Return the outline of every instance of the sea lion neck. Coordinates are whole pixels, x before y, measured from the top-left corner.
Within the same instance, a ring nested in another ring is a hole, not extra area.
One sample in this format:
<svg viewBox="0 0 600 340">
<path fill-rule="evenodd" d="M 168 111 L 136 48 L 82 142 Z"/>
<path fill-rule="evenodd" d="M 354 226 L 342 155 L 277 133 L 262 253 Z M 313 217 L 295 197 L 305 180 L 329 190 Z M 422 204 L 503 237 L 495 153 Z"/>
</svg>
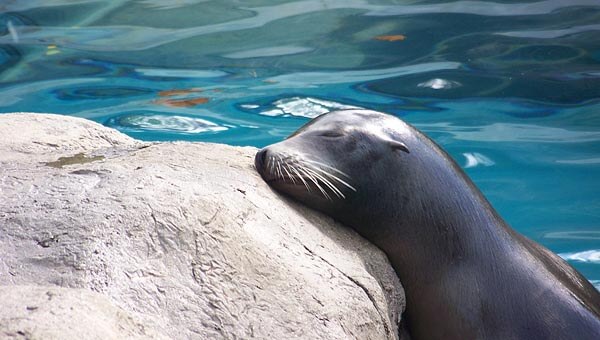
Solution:
<svg viewBox="0 0 600 340">
<path fill-rule="evenodd" d="M 417 285 L 426 278 L 431 279 L 445 275 L 438 268 L 456 267 L 463 264 L 474 263 L 483 264 L 489 256 L 501 256 L 507 249 L 508 230 L 506 224 L 471 181 L 450 157 L 426 137 L 420 137 L 427 144 L 414 149 L 428 151 L 399 156 L 408 158 L 395 172 L 398 179 L 389 182 L 398 188 L 389 186 L 384 190 L 377 189 L 379 185 L 368 188 L 358 188 L 365 198 L 358 203 L 368 209 L 360 209 L 362 216 L 348 212 L 351 218 L 348 222 L 354 229 L 377 245 L 388 255 L 403 284 L 410 285 L 412 279 Z M 355 211 L 360 211 L 355 207 L 351 207 Z"/>
<path fill-rule="evenodd" d="M 513 260 L 506 255 L 520 246 L 510 241 L 509 229 L 475 186 L 446 154 L 443 159 L 439 155 L 434 159 L 424 158 L 422 162 L 411 160 L 417 168 L 410 170 L 422 175 L 409 177 L 401 182 L 402 190 L 388 189 L 377 194 L 370 192 L 365 196 L 378 198 L 367 211 L 374 214 L 355 221 L 366 225 L 355 227 L 361 234 L 381 248 L 387 255 L 405 289 L 407 298 L 406 315 L 412 332 L 426 334 L 416 325 L 412 325 L 412 320 L 425 320 L 440 313 L 453 320 L 437 324 L 435 318 L 417 325 L 437 325 L 439 338 L 469 335 L 464 338 L 476 338 L 474 323 L 466 317 L 470 314 L 462 309 L 477 308 L 476 304 L 470 305 L 467 296 L 486 296 L 478 289 L 487 290 L 482 286 L 493 287 L 492 281 L 503 280 L 503 270 L 493 266 L 498 261 L 509 264 Z M 473 277 L 473 268 L 478 268 L 479 276 Z"/>
</svg>

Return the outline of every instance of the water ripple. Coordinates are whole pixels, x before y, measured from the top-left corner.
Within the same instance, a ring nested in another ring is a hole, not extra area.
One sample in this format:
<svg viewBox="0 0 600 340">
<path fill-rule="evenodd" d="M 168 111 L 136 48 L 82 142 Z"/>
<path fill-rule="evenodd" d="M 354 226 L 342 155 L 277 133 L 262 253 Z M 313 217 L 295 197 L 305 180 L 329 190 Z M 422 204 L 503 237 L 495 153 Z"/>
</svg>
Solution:
<svg viewBox="0 0 600 340">
<path fill-rule="evenodd" d="M 332 9 L 351 8 L 369 8 L 373 6 L 362 0 L 331 0 L 327 1 L 307 0 L 270 6 L 242 8 L 253 13 L 252 17 L 215 24 L 181 29 L 171 29 L 125 25 L 117 26 L 87 27 L 18 26 L 19 44 L 54 44 L 66 47 L 91 51 L 129 51 L 142 50 L 193 37 L 210 34 L 244 30 L 261 27 L 274 21 L 303 14 Z M 12 38 L 5 36 L 0 38 L 0 43 L 13 43 Z"/>
<path fill-rule="evenodd" d="M 332 111 L 346 109 L 354 109 L 359 107 L 326 100 L 309 97 L 292 97 L 290 98 L 282 98 L 264 107 L 253 104 L 244 104 L 240 105 L 241 108 L 254 111 L 258 111 L 259 115 L 270 116 L 293 116 L 310 118 L 314 118 L 322 114 Z"/>
<path fill-rule="evenodd" d="M 67 100 L 106 99 L 113 99 L 146 95 L 154 92 L 153 91 L 145 88 L 128 86 L 86 86 L 84 87 L 71 87 L 58 89 L 54 91 L 58 99 Z"/>
<path fill-rule="evenodd" d="M 218 70 L 194 70 L 184 69 L 162 68 L 136 68 L 135 71 L 142 75 L 150 77 L 156 77 L 179 78 L 215 78 L 222 77 L 228 75 L 226 72 Z"/>
<path fill-rule="evenodd" d="M 576 26 L 564 29 L 546 30 L 515 31 L 509 32 L 497 33 L 497 35 L 509 36 L 510 37 L 527 38 L 550 39 L 558 38 L 569 35 L 584 32 L 592 31 L 596 31 L 600 30 L 600 24 L 593 25 L 588 25 Z"/>
<path fill-rule="evenodd" d="M 137 130 L 143 130 L 167 132 L 173 132 L 191 134 L 196 134 L 210 132 L 218 132 L 228 130 L 228 127 L 219 125 L 205 119 L 194 117 L 177 115 L 155 114 L 128 114 L 109 119 L 106 123 L 106 125 L 113 127 Z"/>
<path fill-rule="evenodd" d="M 478 166 L 491 166 L 495 164 L 496 163 L 486 156 L 481 154 L 482 153 L 473 152 L 475 153 L 463 153 L 463 155 L 466 159 L 466 163 L 463 168 L 470 168 Z"/>
<path fill-rule="evenodd" d="M 586 250 L 588 251 L 577 252 L 565 253 L 561 253 L 557 255 L 568 261 L 573 261 L 591 263 L 600 263 L 600 250 Z"/>
<path fill-rule="evenodd" d="M 75 78 L 71 79 L 62 79 L 31 82 L 2 89 L 2 94 L 0 97 L 0 107 L 13 105 L 21 101 L 28 96 L 35 94 L 35 93 L 50 89 L 63 88 L 67 88 L 82 84 L 102 81 L 98 78 Z"/>
<path fill-rule="evenodd" d="M 434 62 L 382 69 L 360 70 L 326 72 L 309 72 L 293 73 L 272 77 L 266 80 L 267 84 L 255 87 L 255 89 L 262 88 L 277 88 L 284 87 L 288 88 L 301 87 L 309 87 L 322 84 L 333 84 L 356 83 L 396 77 L 407 75 L 443 70 L 457 69 L 461 67 L 461 63 L 455 62 Z"/>
<path fill-rule="evenodd" d="M 230 53 L 222 56 L 232 59 L 256 58 L 263 57 L 268 57 L 290 55 L 304 53 L 309 52 L 314 50 L 313 48 L 298 46 L 279 46 L 275 47 L 271 47 L 248 50 Z"/>
<path fill-rule="evenodd" d="M 435 89 L 433 90 L 437 90 L 444 89 L 442 90 L 456 88 L 462 86 L 461 82 L 453 81 L 439 78 L 435 78 L 418 84 L 417 87 L 428 88 Z"/>
<path fill-rule="evenodd" d="M 452 134 L 456 139 L 461 140 L 488 142 L 519 142 L 570 143 L 591 142 L 600 140 L 600 131 L 577 131 L 560 128 L 527 124 L 505 123 L 496 123 L 480 126 L 456 126 L 450 123 L 443 122 L 439 123 L 431 123 L 419 124 L 419 128 L 425 128 L 429 131 L 446 132 Z"/>
<path fill-rule="evenodd" d="M 366 15 L 375 16 L 392 16 L 418 14 L 443 13 L 470 14 L 486 16 L 544 15 L 559 10 L 571 7 L 580 6 L 586 6 L 597 7 L 600 5 L 597 0 L 572 0 L 568 1 L 560 0 L 547 0 L 530 3 L 515 3 L 511 4 L 483 1 L 460 1 L 436 4 L 418 5 L 392 6 L 381 6 L 381 9 L 373 10 Z"/>
<path fill-rule="evenodd" d="M 509 4 L 477 1 L 460 1 L 447 3 L 420 5 L 373 5 L 364 0 L 305 0 L 269 6 L 239 8 L 253 13 L 251 17 L 216 24 L 177 29 L 124 25 L 117 25 L 97 27 L 91 26 L 65 27 L 24 25 L 16 27 L 14 32 L 19 38 L 18 44 L 55 44 L 59 46 L 91 51 L 129 51 L 142 50 L 189 38 L 210 34 L 244 30 L 261 27 L 272 22 L 304 14 L 337 9 L 352 9 L 364 11 L 370 16 L 390 16 L 441 13 L 473 14 L 485 16 L 513 16 L 516 12 L 520 15 L 538 15 L 576 6 L 586 6 L 599 7 L 598 0 L 549 0 L 530 3 Z M 15 43 L 11 34 L 0 38 L 0 44 Z"/>
<path fill-rule="evenodd" d="M 544 237 L 550 239 L 555 239 L 576 240 L 600 240 L 600 231 L 590 230 L 591 231 L 579 230 L 574 230 L 572 231 L 564 231 L 550 232 L 545 234 Z"/>
</svg>

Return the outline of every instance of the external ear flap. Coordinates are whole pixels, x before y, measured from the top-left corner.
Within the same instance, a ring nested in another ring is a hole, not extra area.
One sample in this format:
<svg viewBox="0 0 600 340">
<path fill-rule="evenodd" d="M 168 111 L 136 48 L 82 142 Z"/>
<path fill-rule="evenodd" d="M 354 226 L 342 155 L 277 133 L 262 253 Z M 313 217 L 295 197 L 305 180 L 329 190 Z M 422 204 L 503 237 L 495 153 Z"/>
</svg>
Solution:
<svg viewBox="0 0 600 340">
<path fill-rule="evenodd" d="M 394 150 L 399 150 L 408 153 L 410 153 L 409 149 L 407 147 L 404 143 L 392 140 L 391 140 L 389 141 L 388 142 L 389 146 Z"/>
</svg>

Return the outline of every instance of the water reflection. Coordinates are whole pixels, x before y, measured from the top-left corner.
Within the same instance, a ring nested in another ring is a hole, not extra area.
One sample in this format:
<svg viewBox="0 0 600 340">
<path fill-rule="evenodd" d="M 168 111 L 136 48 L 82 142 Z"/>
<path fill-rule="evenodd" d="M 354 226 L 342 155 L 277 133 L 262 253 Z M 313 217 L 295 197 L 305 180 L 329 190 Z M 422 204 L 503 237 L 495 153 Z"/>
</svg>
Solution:
<svg viewBox="0 0 600 340">
<path fill-rule="evenodd" d="M 123 97 L 130 97 L 146 95 L 153 92 L 152 90 L 138 87 L 101 86 L 81 86 L 79 87 L 73 87 L 65 88 L 54 91 L 57 97 L 62 100 L 110 99 L 117 99 Z"/>
<path fill-rule="evenodd" d="M 228 73 L 223 71 L 217 70 L 189 70 L 185 69 L 163 68 L 136 68 L 135 71 L 144 76 L 153 77 L 181 78 L 213 78 L 222 77 L 228 75 Z"/>
<path fill-rule="evenodd" d="M 290 98 L 282 98 L 264 106 L 252 104 L 242 104 L 241 108 L 248 110 L 252 112 L 257 112 L 261 115 L 274 117 L 279 116 L 292 116 L 310 118 L 314 118 L 325 113 L 337 110 L 350 109 L 355 109 L 359 107 L 326 100 L 309 97 L 304 98 L 300 97 L 292 97 Z"/>
<path fill-rule="evenodd" d="M 66 79 L 42 81 L 8 87 L 2 89 L 2 94 L 0 97 L 0 107 L 4 106 L 7 107 L 18 103 L 27 98 L 30 98 L 40 91 L 44 91 L 50 89 L 54 89 L 101 81 L 100 79 L 88 78 L 80 78 L 76 79 Z M 34 108 L 30 111 L 36 111 Z M 43 110 L 38 110 L 38 112 L 42 111 Z"/>
<path fill-rule="evenodd" d="M 304 53 L 309 52 L 315 50 L 309 47 L 295 46 L 278 46 L 276 47 L 269 47 L 242 51 L 225 54 L 224 57 L 234 59 L 256 58 L 267 57 L 271 57 L 289 55 Z"/>
<path fill-rule="evenodd" d="M 407 75 L 423 73 L 442 70 L 455 69 L 459 68 L 462 64 L 454 62 L 435 62 L 433 63 L 427 63 L 384 69 L 378 69 L 351 71 L 319 72 L 311 72 L 293 73 L 272 77 L 266 80 L 267 84 L 257 87 L 258 88 L 271 87 L 269 88 L 282 87 L 290 88 L 301 87 L 305 88 L 317 85 L 330 84 L 357 83 L 382 79 L 398 77 Z"/>
<path fill-rule="evenodd" d="M 479 126 L 458 126 L 451 123 L 442 123 L 419 124 L 419 126 L 429 131 L 433 130 L 452 134 L 453 138 L 459 140 L 486 142 L 523 142 L 546 143 L 578 143 L 600 141 L 600 131 L 578 131 L 546 126 L 541 126 L 530 124 L 496 123 Z"/>
<path fill-rule="evenodd" d="M 586 25 L 570 27 L 565 29 L 543 30 L 538 30 L 518 31 L 498 33 L 496 34 L 512 37 L 526 38 L 549 39 L 557 38 L 562 37 L 569 35 L 583 32 L 596 31 L 600 31 L 600 24 L 595 24 L 593 25 Z"/>
<path fill-rule="evenodd" d="M 450 13 L 471 14 L 485 16 L 503 16 L 526 15 L 539 15 L 548 14 L 555 11 L 576 6 L 582 6 L 599 7 L 597 0 L 572 0 L 568 1 L 560 0 L 548 0 L 528 3 L 505 3 L 482 1 L 459 1 L 436 4 L 418 5 L 394 6 L 383 6 L 379 9 L 374 9 L 366 15 L 381 16 L 391 16 L 417 14 L 446 13 Z"/>
<path fill-rule="evenodd" d="M 586 250 L 586 251 L 567 253 L 560 253 L 559 256 L 568 261 L 590 262 L 593 263 L 600 263 L 600 250 Z"/>
<path fill-rule="evenodd" d="M 111 118 L 106 123 L 106 125 L 122 129 L 142 130 L 184 133 L 191 134 L 196 134 L 210 132 L 218 132 L 228 130 L 229 127 L 218 125 L 208 120 L 202 118 L 176 115 L 170 115 L 154 113 L 134 113 L 132 114 L 126 114 Z"/>
<path fill-rule="evenodd" d="M 557 239 L 578 240 L 600 240 L 600 231 L 588 231 L 574 230 L 572 231 L 550 232 L 543 237 L 553 239 Z"/>
<path fill-rule="evenodd" d="M 435 90 L 456 88 L 462 86 L 462 84 L 456 81 L 449 80 L 438 78 L 434 78 L 421 83 L 417 84 L 417 87 L 428 88 L 434 89 Z"/>
<path fill-rule="evenodd" d="M 474 153 L 463 153 L 463 155 L 466 159 L 466 164 L 465 162 L 464 168 L 471 168 L 479 166 L 491 166 L 495 164 L 496 163 L 486 156 L 482 154 L 477 152 L 472 152 Z"/>
</svg>

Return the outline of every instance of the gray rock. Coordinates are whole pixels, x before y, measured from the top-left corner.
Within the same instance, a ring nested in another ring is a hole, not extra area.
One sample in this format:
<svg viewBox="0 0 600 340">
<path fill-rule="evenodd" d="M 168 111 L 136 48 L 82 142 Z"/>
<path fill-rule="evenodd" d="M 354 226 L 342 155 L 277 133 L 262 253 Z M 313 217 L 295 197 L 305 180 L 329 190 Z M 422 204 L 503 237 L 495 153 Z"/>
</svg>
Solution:
<svg viewBox="0 0 600 340">
<path fill-rule="evenodd" d="M 103 340 L 108 339 L 168 339 L 168 337 L 156 333 L 139 322 L 135 320 L 123 310 L 117 307 L 103 295 L 86 289 L 64 288 L 53 286 L 0 286 L 0 299 L 3 309 L 1 313 L 0 334 L 4 338 L 41 339 Z"/>
<path fill-rule="evenodd" d="M 324 216 L 279 196 L 262 181 L 253 168 L 254 149 L 203 143 L 142 143 L 113 130 L 80 118 L 40 114 L 1 114 L 0 119 L 0 255 L 0 338 L 63 339 L 120 338 L 220 338 L 393 339 L 398 337 L 398 319 L 405 305 L 401 285 L 383 253 L 353 232 Z"/>
</svg>

